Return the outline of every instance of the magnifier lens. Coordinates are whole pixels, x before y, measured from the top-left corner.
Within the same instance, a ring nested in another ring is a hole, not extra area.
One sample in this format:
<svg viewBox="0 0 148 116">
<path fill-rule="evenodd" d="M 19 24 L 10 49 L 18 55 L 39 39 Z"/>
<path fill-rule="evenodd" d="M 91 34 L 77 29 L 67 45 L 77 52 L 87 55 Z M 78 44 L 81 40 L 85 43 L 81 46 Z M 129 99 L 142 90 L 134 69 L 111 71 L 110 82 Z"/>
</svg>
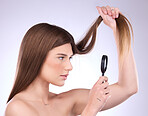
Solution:
<svg viewBox="0 0 148 116">
<path fill-rule="evenodd" d="M 102 56 L 101 64 L 101 68 L 102 76 L 104 76 L 104 74 L 107 68 L 108 59 L 109 58 L 105 55 Z"/>
</svg>

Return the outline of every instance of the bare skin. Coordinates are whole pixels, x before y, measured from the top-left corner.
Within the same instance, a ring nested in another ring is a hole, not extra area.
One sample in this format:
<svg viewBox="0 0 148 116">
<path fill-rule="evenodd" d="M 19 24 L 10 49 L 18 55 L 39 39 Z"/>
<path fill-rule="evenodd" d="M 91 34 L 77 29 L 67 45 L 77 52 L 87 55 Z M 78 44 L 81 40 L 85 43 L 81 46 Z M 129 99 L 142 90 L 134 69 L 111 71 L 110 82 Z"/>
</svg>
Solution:
<svg viewBox="0 0 148 116">
<path fill-rule="evenodd" d="M 73 54 L 70 44 L 64 44 L 64 45 L 57 47 L 50 51 L 43 65 L 39 74 L 35 80 L 30 85 L 27 89 L 21 92 L 14 96 L 12 100 L 8 104 L 6 109 L 5 116 L 44 116 L 76 116 L 81 114 L 81 116 L 94 116 L 100 111 L 109 109 L 123 102 L 132 95 L 137 92 L 137 73 L 133 55 L 131 47 L 129 53 L 127 53 L 125 58 L 121 69 L 121 63 L 120 59 L 118 60 L 119 66 L 119 77 L 118 82 L 112 85 L 109 85 L 107 77 L 102 76 L 95 84 L 92 89 L 76 89 L 66 92 L 60 94 L 56 94 L 49 92 L 49 83 L 58 86 L 63 86 L 67 77 L 68 73 L 72 70 L 72 66 L 70 62 L 70 58 L 71 58 Z M 116 29 L 116 25 L 115 18 L 117 18 L 119 13 L 119 9 L 115 8 L 113 11 L 109 6 L 105 7 L 97 7 L 99 14 L 102 16 L 104 23 L 112 29 L 114 34 L 116 43 L 118 42 L 118 30 Z M 119 47 L 117 44 L 117 52 L 119 56 Z"/>
</svg>

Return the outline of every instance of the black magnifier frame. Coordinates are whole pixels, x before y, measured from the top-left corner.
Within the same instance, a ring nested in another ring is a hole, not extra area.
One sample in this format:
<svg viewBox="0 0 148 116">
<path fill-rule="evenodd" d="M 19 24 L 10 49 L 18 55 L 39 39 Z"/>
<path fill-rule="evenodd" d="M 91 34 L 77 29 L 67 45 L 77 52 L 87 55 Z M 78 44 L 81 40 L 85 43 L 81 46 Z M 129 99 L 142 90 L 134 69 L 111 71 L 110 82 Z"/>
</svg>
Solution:
<svg viewBox="0 0 148 116">
<path fill-rule="evenodd" d="M 107 68 L 108 60 L 108 56 L 107 55 L 103 55 L 102 57 L 101 64 L 101 68 L 102 76 L 104 76 L 104 74 Z"/>
</svg>

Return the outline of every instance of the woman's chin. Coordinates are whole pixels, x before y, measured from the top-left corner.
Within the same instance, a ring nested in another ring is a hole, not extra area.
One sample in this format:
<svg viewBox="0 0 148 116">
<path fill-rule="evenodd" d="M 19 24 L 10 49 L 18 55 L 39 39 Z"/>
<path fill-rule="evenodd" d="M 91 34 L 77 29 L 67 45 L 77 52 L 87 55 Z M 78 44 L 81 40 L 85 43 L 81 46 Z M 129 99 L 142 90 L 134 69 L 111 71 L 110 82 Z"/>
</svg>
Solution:
<svg viewBox="0 0 148 116">
<path fill-rule="evenodd" d="M 61 87 L 65 85 L 65 84 L 66 83 L 62 83 L 57 86 Z"/>
<path fill-rule="evenodd" d="M 65 85 L 65 82 L 60 82 L 62 83 L 55 83 L 51 85 L 53 85 L 61 87 Z"/>
</svg>

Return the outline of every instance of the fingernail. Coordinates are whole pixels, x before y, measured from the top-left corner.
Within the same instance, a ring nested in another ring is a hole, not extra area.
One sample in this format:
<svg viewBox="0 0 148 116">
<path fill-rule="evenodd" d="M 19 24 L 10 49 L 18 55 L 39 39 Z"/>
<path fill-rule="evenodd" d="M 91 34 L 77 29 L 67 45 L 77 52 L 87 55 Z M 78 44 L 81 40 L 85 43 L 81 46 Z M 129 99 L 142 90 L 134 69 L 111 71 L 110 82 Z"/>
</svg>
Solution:
<svg viewBox="0 0 148 116">
<path fill-rule="evenodd" d="M 100 7 L 98 6 L 95 7 L 98 9 L 100 9 Z"/>
</svg>

